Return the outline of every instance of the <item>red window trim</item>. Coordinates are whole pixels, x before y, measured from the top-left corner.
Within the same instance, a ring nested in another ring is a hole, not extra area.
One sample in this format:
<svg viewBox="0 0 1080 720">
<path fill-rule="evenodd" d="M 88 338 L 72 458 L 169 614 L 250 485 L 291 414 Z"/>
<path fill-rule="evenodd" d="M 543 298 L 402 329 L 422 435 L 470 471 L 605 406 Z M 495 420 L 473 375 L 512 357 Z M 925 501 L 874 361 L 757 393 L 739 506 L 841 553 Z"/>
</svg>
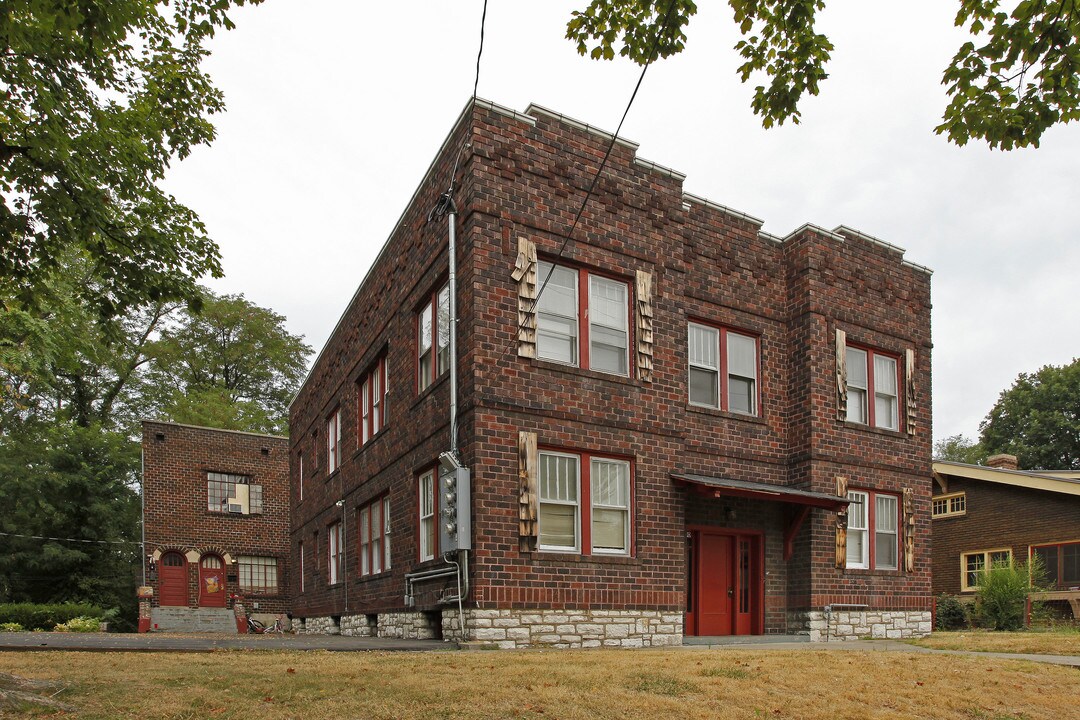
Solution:
<svg viewBox="0 0 1080 720">
<path fill-rule="evenodd" d="M 438 296 L 445 289 L 449 289 L 448 280 L 437 283 L 436 287 L 424 301 L 418 305 L 413 315 L 414 368 L 414 388 L 417 395 L 421 394 L 433 385 L 441 375 L 438 369 Z M 431 372 L 426 386 L 421 387 L 420 346 L 420 318 L 426 306 L 431 309 L 432 316 L 431 359 Z M 454 303 L 454 298 L 450 297 L 450 302 Z"/>
<path fill-rule="evenodd" d="M 866 426 L 891 432 L 902 432 L 904 428 L 904 415 L 901 411 L 901 399 L 904 395 L 901 380 L 901 359 L 899 355 L 862 344 L 848 342 L 845 347 L 860 350 L 866 353 L 867 373 L 867 421 Z M 896 371 L 896 390 L 897 421 L 895 429 L 881 426 L 876 423 L 876 412 L 875 369 L 874 358 L 875 354 L 892 359 L 895 363 Z"/>
<path fill-rule="evenodd" d="M 1054 547 L 1058 549 L 1058 559 L 1059 567 L 1057 568 L 1058 574 L 1057 587 L 1066 587 L 1066 581 L 1062 578 L 1064 567 L 1064 558 L 1061 549 L 1066 546 L 1080 545 L 1080 540 L 1045 543 L 1041 543 L 1029 545 L 1028 552 L 1029 563 L 1036 549 Z"/>
<path fill-rule="evenodd" d="M 634 378 L 633 352 L 635 347 L 633 317 L 635 283 L 629 279 L 609 272 L 592 269 L 572 263 L 567 263 L 564 259 L 541 256 L 537 263 L 545 262 L 555 267 L 560 267 L 577 273 L 577 296 L 578 350 L 577 362 L 569 366 L 620 377 Z M 626 317 L 627 337 L 627 373 L 623 375 L 605 370 L 592 368 L 590 354 L 591 342 L 589 316 L 589 285 L 588 278 L 593 275 L 623 284 L 627 289 Z M 543 285 L 545 278 L 538 273 L 537 284 Z M 544 361 L 565 364 L 548 358 L 538 358 Z M 534 310 L 538 311 L 539 306 L 538 301 Z"/>
<path fill-rule="evenodd" d="M 726 412 L 730 412 L 747 417 L 762 417 L 761 402 L 762 368 L 761 345 L 761 334 L 756 332 L 729 325 L 714 322 L 694 316 L 689 316 L 688 322 L 712 328 L 719 332 L 718 349 L 720 363 L 718 383 L 719 387 L 719 408 L 713 408 Z M 730 393 L 726 382 L 728 378 L 727 339 L 727 333 L 733 333 L 740 336 L 752 339 L 755 344 L 755 359 L 756 363 L 754 412 L 750 413 L 729 410 L 729 397 Z M 689 359 L 687 365 L 687 400 L 689 404 Z M 709 407 L 692 403 L 693 407 Z"/>
<path fill-rule="evenodd" d="M 390 568 L 384 567 L 384 553 L 385 534 L 383 531 L 385 526 L 384 509 L 384 503 L 389 497 L 389 492 L 384 492 L 358 507 L 356 512 L 357 542 L 357 575 L 361 578 L 371 577 L 387 572 Z M 381 569 L 377 572 L 373 572 L 375 555 L 372 541 L 376 535 L 380 538 L 379 565 Z M 365 538 L 362 531 L 361 517 L 365 511 L 369 513 L 368 520 L 368 534 Z M 368 563 L 368 571 L 364 572 L 363 567 L 365 539 L 367 543 Z M 377 512 L 378 519 L 378 532 L 374 533 L 376 526 L 374 519 Z"/>
<path fill-rule="evenodd" d="M 439 521 L 440 513 L 439 502 L 440 496 L 439 479 L 439 467 L 437 463 L 424 467 L 414 474 L 414 487 L 417 491 L 415 495 L 416 500 L 413 515 L 415 525 L 416 555 L 417 562 L 430 562 L 440 557 L 439 546 Z M 428 472 L 432 473 L 433 477 L 432 490 L 432 514 L 433 522 L 432 557 L 427 559 L 422 558 L 421 532 L 422 528 L 420 514 L 421 505 L 420 486 L 420 478 Z"/>
<path fill-rule="evenodd" d="M 859 487 L 849 487 L 847 492 L 859 492 L 867 494 L 867 529 L 868 562 L 866 568 L 845 568 L 849 570 L 857 570 L 881 572 L 899 572 L 903 565 L 904 559 L 903 555 L 904 551 L 902 513 L 903 509 L 903 499 L 900 494 L 889 491 L 882 491 Z M 891 497 L 896 501 L 896 520 L 897 562 L 895 568 L 878 568 L 876 560 L 876 498 L 879 495 Z"/>
<path fill-rule="evenodd" d="M 634 457 L 615 453 L 597 452 L 547 445 L 538 445 L 538 452 L 548 452 L 577 456 L 579 460 L 579 500 L 580 546 L 576 554 L 571 551 L 545 550 L 539 552 L 551 554 L 575 554 L 594 557 L 636 557 L 636 493 L 635 488 L 636 462 Z M 591 477 L 591 462 L 593 458 L 629 462 L 629 492 L 628 525 L 629 545 L 627 553 L 593 553 L 591 532 L 592 518 Z M 588 517 L 584 516 L 586 506 L 588 510 Z"/>
<path fill-rule="evenodd" d="M 357 392 L 357 438 L 358 446 L 362 447 L 373 440 L 376 435 L 384 430 L 387 426 L 386 415 L 388 388 L 387 375 L 387 354 L 385 350 L 360 377 L 356 382 Z M 374 424 L 374 405 L 376 397 L 380 400 L 379 405 L 379 428 L 375 431 Z M 370 381 L 378 377 L 378 387 Z M 366 399 L 368 414 L 364 413 Z M 365 399 L 365 388 L 368 392 Z M 365 440 L 365 430 L 367 435 Z"/>
</svg>

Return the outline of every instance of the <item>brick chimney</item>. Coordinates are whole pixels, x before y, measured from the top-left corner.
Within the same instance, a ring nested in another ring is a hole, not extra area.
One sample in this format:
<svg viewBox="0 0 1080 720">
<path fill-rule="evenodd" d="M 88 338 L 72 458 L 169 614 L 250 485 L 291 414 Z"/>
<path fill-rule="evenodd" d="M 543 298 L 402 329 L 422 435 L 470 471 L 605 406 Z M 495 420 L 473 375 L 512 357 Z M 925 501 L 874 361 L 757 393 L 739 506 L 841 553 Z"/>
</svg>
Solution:
<svg viewBox="0 0 1080 720">
<path fill-rule="evenodd" d="M 1014 470 L 1018 470 L 1018 461 L 1016 456 L 1009 454 L 996 454 L 986 459 L 986 464 L 991 467 L 999 469 Z"/>
</svg>

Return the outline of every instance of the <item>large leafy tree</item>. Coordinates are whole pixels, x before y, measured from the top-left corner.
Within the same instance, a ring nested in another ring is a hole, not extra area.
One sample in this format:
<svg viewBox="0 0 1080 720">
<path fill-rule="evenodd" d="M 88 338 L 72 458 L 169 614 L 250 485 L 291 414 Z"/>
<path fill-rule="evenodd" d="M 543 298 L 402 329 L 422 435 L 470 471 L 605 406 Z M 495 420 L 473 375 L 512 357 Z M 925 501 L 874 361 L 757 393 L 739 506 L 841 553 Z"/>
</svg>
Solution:
<svg viewBox="0 0 1080 720">
<path fill-rule="evenodd" d="M 935 131 L 961 146 L 974 137 L 1002 150 L 1037 145 L 1046 128 L 1080 118 L 1080 14 L 1074 0 L 1017 0 L 1005 6 L 1000 0 L 962 0 L 954 23 L 971 34 L 944 70 L 943 81 L 951 98 Z M 769 83 L 757 86 L 751 105 L 765 127 L 801 119 L 798 105 L 804 94 L 817 95 L 834 46 L 816 27 L 817 14 L 825 8 L 825 0 L 728 0 L 743 37 L 735 47 L 742 60 L 737 70 L 743 82 L 764 73 Z M 684 29 L 697 10 L 694 0 L 591 0 L 584 10 L 574 12 L 567 28 L 567 38 L 576 43 L 579 52 L 597 59 L 613 59 L 617 53 L 641 64 L 682 52 L 686 38 Z"/>
<path fill-rule="evenodd" d="M 149 371 L 151 392 L 162 416 L 173 421 L 256 432 L 287 433 L 288 405 L 303 379 L 311 348 L 298 336 L 290 334 L 284 327 L 284 317 L 250 302 L 241 295 L 217 296 L 206 291 L 199 312 L 184 312 L 175 324 L 165 329 L 150 351 L 153 357 Z"/>
<path fill-rule="evenodd" d="M 933 459 L 971 464 L 981 464 L 988 456 L 980 444 L 961 434 L 956 434 L 934 443 Z"/>
<path fill-rule="evenodd" d="M 0 4 L 0 279 L 0 293 L 33 304 L 50 278 L 67 270 L 62 264 L 73 249 L 88 256 L 96 282 L 81 287 L 80 297 L 105 318 L 121 314 L 128 308 L 149 302 L 196 298 L 198 277 L 221 274 L 218 250 L 194 212 L 157 187 L 171 161 L 215 138 L 210 116 L 223 110 L 223 96 L 199 66 L 208 53 L 204 43 L 219 29 L 233 26 L 226 13 L 231 7 L 259 0 L 7 0 Z"/>
<path fill-rule="evenodd" d="M 1048 365 L 1033 373 L 1022 373 L 1011 387 L 1002 392 L 996 404 L 980 427 L 981 438 L 980 443 L 988 453 L 1008 453 L 1016 456 L 1020 467 L 1026 469 L 1080 469 L 1080 358 L 1062 367 Z"/>
</svg>

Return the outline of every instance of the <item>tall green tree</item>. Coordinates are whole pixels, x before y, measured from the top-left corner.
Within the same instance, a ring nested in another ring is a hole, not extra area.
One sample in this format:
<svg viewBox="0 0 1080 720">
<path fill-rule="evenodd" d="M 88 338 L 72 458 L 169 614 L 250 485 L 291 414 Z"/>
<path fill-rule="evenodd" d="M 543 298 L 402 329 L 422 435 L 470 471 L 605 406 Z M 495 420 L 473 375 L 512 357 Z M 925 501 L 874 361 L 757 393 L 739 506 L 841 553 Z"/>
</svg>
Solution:
<svg viewBox="0 0 1080 720">
<path fill-rule="evenodd" d="M 1048 365 L 1033 373 L 1021 373 L 1012 386 L 1004 391 L 980 427 L 980 443 L 988 454 L 1007 453 L 1015 455 L 1022 469 L 1080 469 L 1080 359 L 1075 359 L 1069 364 L 1061 367 Z"/>
<path fill-rule="evenodd" d="M 935 460 L 949 461 L 970 464 L 982 464 L 988 455 L 979 443 L 961 434 L 956 434 L 939 441 L 934 444 L 933 456 Z"/>
<path fill-rule="evenodd" d="M 0 275 L 0 295 L 14 297 L 31 306 L 51 277 L 67 272 L 63 262 L 74 249 L 88 256 L 96 281 L 80 288 L 80 298 L 104 317 L 118 316 L 130 307 L 158 301 L 196 298 L 198 277 L 221 274 L 218 250 L 194 212 L 157 187 L 171 161 L 214 139 L 211 116 L 224 110 L 223 96 L 200 66 L 208 54 L 205 43 L 219 29 L 233 27 L 226 13 L 233 7 L 262 0 L 7 0 L 0 4 Z"/>
<path fill-rule="evenodd" d="M 283 434 L 287 432 L 288 405 L 304 378 L 307 358 L 311 351 L 300 336 L 289 334 L 284 325 L 285 317 L 250 302 L 241 295 L 218 296 L 206 291 L 199 312 L 183 312 L 176 323 L 166 328 L 150 350 L 152 357 L 148 378 L 160 415 L 172 421 L 256 432 Z"/>
<path fill-rule="evenodd" d="M 1017 0 L 1007 5 L 998 0 L 961 0 L 954 24 L 967 30 L 971 37 L 961 45 L 942 75 L 950 100 L 935 131 L 960 146 L 975 138 L 1003 150 L 1037 144 L 1048 127 L 1080 118 L 1080 14 L 1074 0 Z M 770 82 L 756 87 L 751 106 L 766 128 L 787 121 L 800 122 L 799 104 L 805 94 L 817 95 L 833 50 L 832 42 L 816 28 L 817 15 L 825 8 L 825 0 L 728 0 L 743 38 L 734 47 L 743 61 L 736 70 L 743 82 L 763 74 Z M 681 52 L 687 39 L 684 30 L 697 10 L 694 0 L 591 0 L 584 10 L 574 12 L 567 26 L 567 38 L 575 43 L 579 52 L 595 59 L 613 59 L 617 53 L 641 64 Z"/>
</svg>

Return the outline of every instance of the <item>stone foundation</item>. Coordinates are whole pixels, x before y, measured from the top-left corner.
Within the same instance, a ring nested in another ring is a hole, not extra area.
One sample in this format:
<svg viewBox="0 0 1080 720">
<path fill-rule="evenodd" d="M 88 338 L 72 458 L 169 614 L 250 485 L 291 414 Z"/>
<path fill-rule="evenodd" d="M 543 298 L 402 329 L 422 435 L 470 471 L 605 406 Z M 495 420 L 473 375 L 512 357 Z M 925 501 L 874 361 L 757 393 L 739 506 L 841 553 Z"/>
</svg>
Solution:
<svg viewBox="0 0 1080 720">
<path fill-rule="evenodd" d="M 534 647 L 573 648 L 608 647 L 660 647 L 682 645 L 683 617 L 681 612 L 594 610 L 489 610 L 465 609 L 465 642 L 507 649 Z M 308 618 L 294 623 L 300 633 L 408 639 L 444 639 L 457 642 L 463 641 L 457 609 L 446 608 L 441 612 L 408 612 L 342 616 L 339 621 L 329 617 Z"/>
<path fill-rule="evenodd" d="M 807 613 L 809 624 L 809 636 L 811 642 L 870 639 L 894 639 L 923 637 L 929 635 L 932 629 L 931 611 L 893 611 L 877 610 L 855 611 L 834 611 L 827 616 L 824 611 L 816 610 Z"/>
</svg>

